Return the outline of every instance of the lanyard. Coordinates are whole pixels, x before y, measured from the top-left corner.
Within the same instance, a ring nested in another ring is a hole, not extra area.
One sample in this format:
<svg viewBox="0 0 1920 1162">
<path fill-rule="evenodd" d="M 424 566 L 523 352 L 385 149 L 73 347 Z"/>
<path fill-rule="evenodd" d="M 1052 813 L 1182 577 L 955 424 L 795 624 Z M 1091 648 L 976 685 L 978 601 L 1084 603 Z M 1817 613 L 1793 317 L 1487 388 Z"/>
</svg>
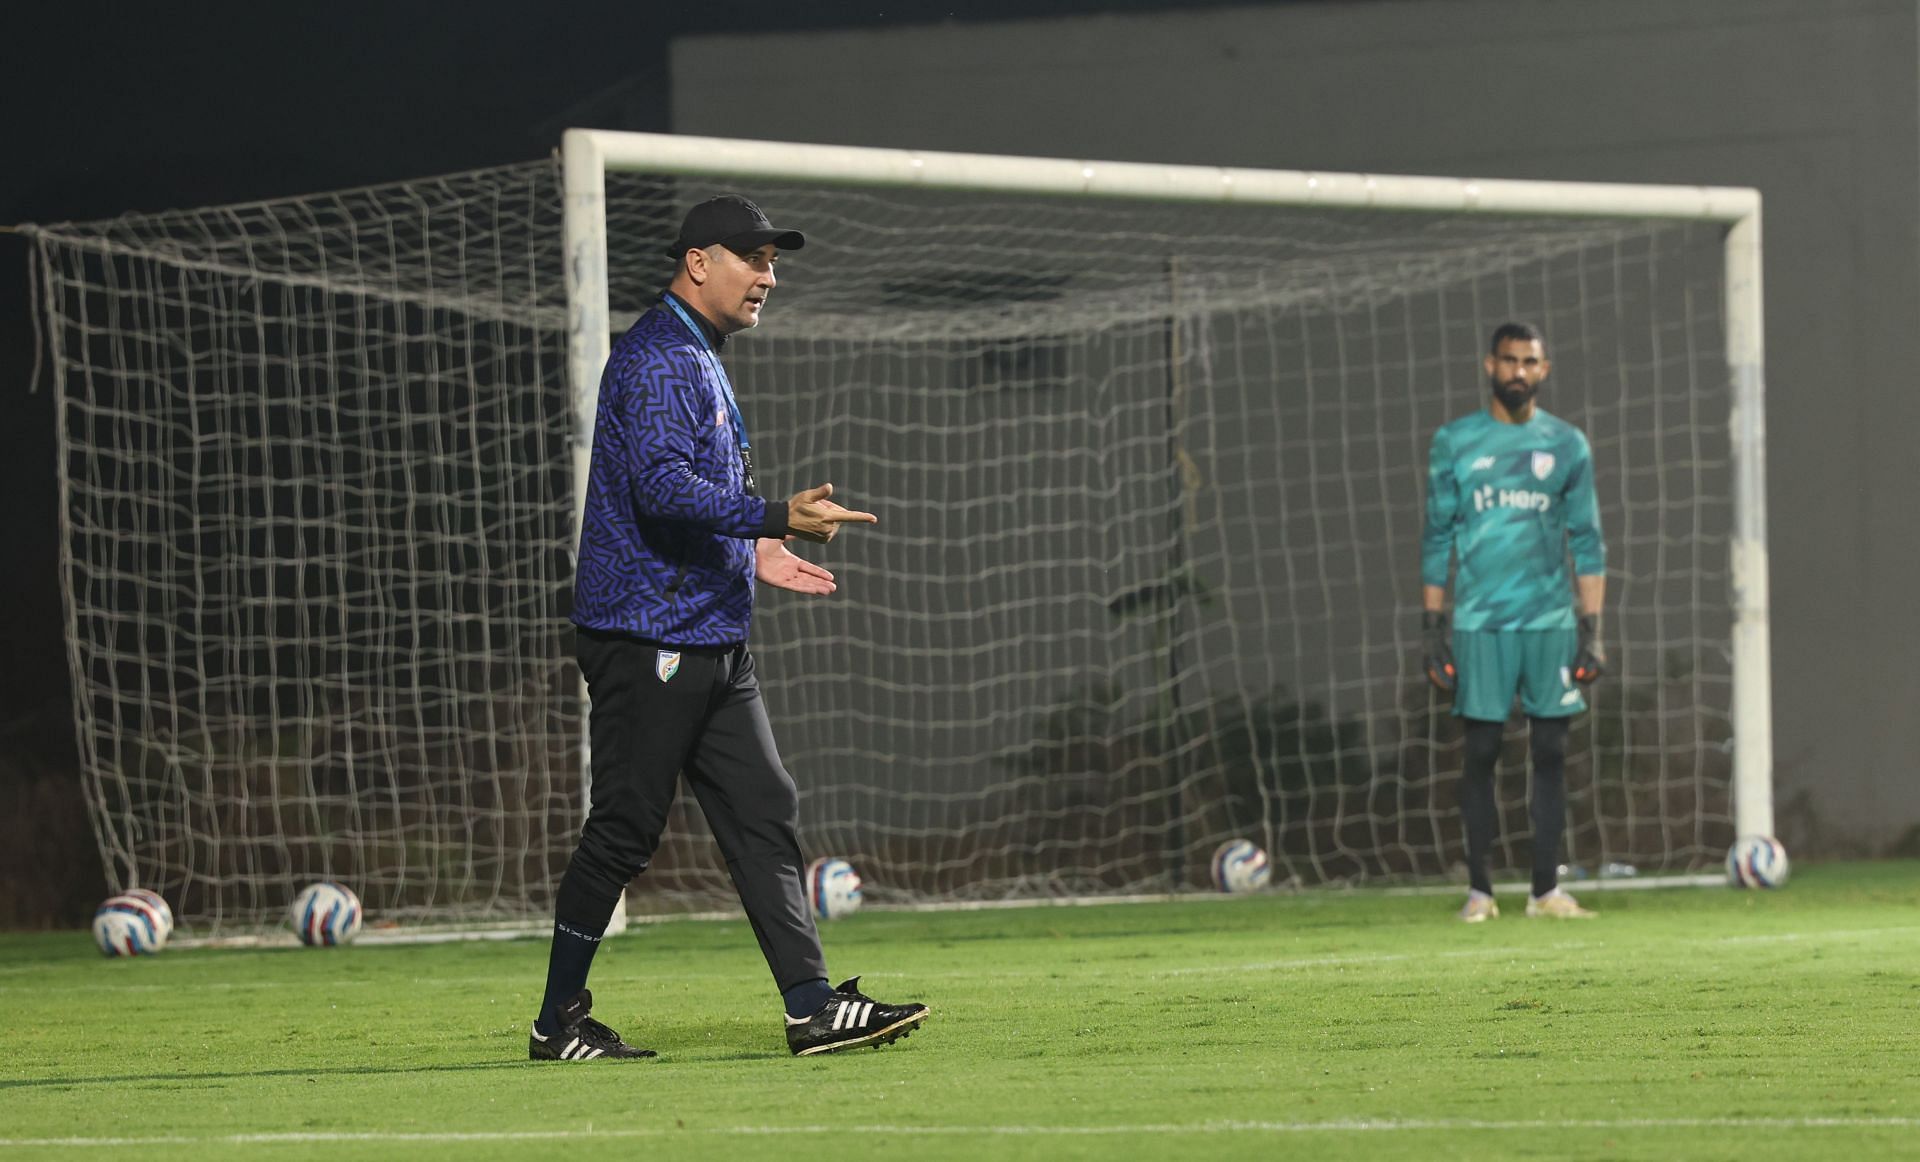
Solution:
<svg viewBox="0 0 1920 1162">
<path fill-rule="evenodd" d="M 705 331 L 672 294 L 662 295 L 663 301 L 679 318 L 698 341 L 704 359 L 717 378 L 730 415 L 734 433 L 744 460 L 750 463 L 750 444 L 742 415 L 737 405 L 730 381 L 717 355 L 708 342 Z"/>
</svg>

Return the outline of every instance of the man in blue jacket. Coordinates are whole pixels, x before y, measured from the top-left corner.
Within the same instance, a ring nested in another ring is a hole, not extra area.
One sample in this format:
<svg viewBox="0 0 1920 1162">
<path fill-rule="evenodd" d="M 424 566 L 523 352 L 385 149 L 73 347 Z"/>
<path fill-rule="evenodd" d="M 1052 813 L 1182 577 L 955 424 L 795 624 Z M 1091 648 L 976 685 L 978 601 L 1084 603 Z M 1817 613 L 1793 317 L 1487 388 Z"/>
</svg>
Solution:
<svg viewBox="0 0 1920 1162">
<path fill-rule="evenodd" d="M 747 645 L 755 580 L 801 593 L 833 593 L 833 574 L 786 551 L 787 537 L 827 544 L 843 524 L 877 520 L 834 503 L 827 483 L 775 502 L 757 495 L 747 429 L 720 357 L 730 335 L 755 325 L 774 285 L 779 252 L 804 246 L 801 233 L 773 227 L 755 203 L 731 194 L 700 203 L 687 214 L 671 253 L 678 267 L 669 288 L 613 347 L 600 387 L 576 578 L 577 654 L 590 692 L 591 804 L 581 839 L 559 886 L 547 985 L 528 1051 L 535 1060 L 653 1057 L 589 1016 L 592 1000 L 586 981 L 597 944 L 627 883 L 651 863 L 683 772 L 702 807 L 786 1007 L 789 1050 L 799 1056 L 893 1042 L 926 1020 L 925 1005 L 887 1005 L 859 993 L 857 977 L 832 988 L 803 884 L 796 785 L 779 758 Z"/>
</svg>

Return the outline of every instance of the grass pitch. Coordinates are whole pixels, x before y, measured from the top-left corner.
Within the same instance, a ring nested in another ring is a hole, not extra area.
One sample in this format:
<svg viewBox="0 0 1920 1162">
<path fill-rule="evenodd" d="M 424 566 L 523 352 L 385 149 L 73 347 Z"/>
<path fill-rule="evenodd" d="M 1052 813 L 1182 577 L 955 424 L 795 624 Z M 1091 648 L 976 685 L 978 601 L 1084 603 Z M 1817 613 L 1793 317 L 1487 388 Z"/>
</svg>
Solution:
<svg viewBox="0 0 1920 1162">
<path fill-rule="evenodd" d="M 0 1158 L 70 1158 L 106 1150 L 152 1159 L 671 1157 L 1168 1158 L 1304 1154 L 1320 1159 L 1539 1158 L 1912 1158 L 1920 1142 L 1920 863 L 1805 868 L 1778 894 L 1695 889 L 1592 893 L 1596 921 L 1526 921 L 1522 895 L 1503 896 L 1504 917 L 1474 928 L 1450 920 L 1458 898 L 1354 892 L 1152 904 L 949 913 L 865 913 L 825 928 L 832 967 L 887 1000 L 924 999 L 934 1012 L 924 1029 L 892 1047 L 795 1061 L 784 1050 L 778 1004 L 745 921 L 648 924 L 605 944 L 595 968 L 596 1015 L 662 1055 L 658 1061 L 531 1064 L 525 1033 L 544 977 L 546 941 L 273 950 L 176 950 L 134 961 L 103 960 L 84 933 L 0 935 Z"/>
</svg>

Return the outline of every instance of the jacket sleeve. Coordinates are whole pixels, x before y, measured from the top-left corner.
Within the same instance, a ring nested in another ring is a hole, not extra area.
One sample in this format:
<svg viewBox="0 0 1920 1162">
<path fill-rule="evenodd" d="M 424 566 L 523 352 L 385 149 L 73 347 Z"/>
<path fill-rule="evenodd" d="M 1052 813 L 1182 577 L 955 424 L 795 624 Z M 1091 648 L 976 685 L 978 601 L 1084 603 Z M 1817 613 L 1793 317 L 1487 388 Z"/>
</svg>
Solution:
<svg viewBox="0 0 1920 1162">
<path fill-rule="evenodd" d="M 1605 573 L 1606 552 L 1597 504 L 1590 446 L 1584 434 L 1576 433 L 1578 441 L 1576 455 L 1568 476 L 1563 496 L 1570 548 L 1576 576 L 1599 576 Z"/>
<path fill-rule="evenodd" d="M 769 504 L 762 499 L 715 485 L 694 471 L 697 444 L 712 423 L 712 411 L 703 402 L 713 389 L 696 364 L 676 352 L 653 350 L 650 358 L 610 362 L 603 380 L 600 397 L 622 432 L 621 452 L 637 515 L 695 526 L 725 536 L 750 539 L 769 535 Z"/>
<path fill-rule="evenodd" d="M 1443 426 L 1435 432 L 1428 455 L 1426 516 L 1421 545 L 1421 578 L 1424 585 L 1446 587 L 1456 522 L 1459 514 L 1459 496 L 1452 470 L 1451 442 Z"/>
</svg>

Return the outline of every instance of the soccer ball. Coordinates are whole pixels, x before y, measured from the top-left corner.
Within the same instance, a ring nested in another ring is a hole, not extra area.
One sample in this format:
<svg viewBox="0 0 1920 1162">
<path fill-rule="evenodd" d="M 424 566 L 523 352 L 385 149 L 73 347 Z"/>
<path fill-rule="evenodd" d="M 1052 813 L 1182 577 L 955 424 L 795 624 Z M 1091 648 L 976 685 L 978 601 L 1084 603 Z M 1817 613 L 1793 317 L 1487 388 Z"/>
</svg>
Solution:
<svg viewBox="0 0 1920 1162">
<path fill-rule="evenodd" d="M 288 922 L 303 944 L 317 947 L 344 944 L 353 940 L 360 931 L 362 920 L 361 903 L 353 891 L 343 885 L 333 882 L 320 882 L 308 886 L 297 895 L 290 908 Z"/>
<path fill-rule="evenodd" d="M 163 897 L 151 890 L 140 888 L 132 888 L 121 894 L 133 898 L 146 904 L 157 913 L 165 933 L 165 937 L 169 937 L 175 928 L 175 919 L 170 907 Z"/>
<path fill-rule="evenodd" d="M 858 910 L 862 902 L 862 879 L 849 862 L 839 858 L 821 858 L 813 861 L 807 869 L 805 882 L 809 903 L 815 916 L 822 920 L 832 920 L 845 917 Z"/>
<path fill-rule="evenodd" d="M 157 894 L 141 889 L 109 897 L 98 907 L 92 923 L 92 931 L 97 945 L 104 954 L 111 957 L 154 954 L 166 945 L 173 928 L 172 911 Z"/>
<path fill-rule="evenodd" d="M 1736 887 L 1769 889 L 1783 887 L 1789 878 L 1790 864 L 1785 848 L 1772 836 L 1750 835 L 1739 838 L 1729 851 L 1726 863 L 1729 883 Z"/>
<path fill-rule="evenodd" d="M 1268 884 L 1271 874 L 1270 862 L 1265 851 L 1249 840 L 1238 839 L 1225 842 L 1216 849 L 1211 862 L 1211 880 L 1216 889 L 1229 894 L 1237 894 L 1260 890 Z"/>
</svg>

